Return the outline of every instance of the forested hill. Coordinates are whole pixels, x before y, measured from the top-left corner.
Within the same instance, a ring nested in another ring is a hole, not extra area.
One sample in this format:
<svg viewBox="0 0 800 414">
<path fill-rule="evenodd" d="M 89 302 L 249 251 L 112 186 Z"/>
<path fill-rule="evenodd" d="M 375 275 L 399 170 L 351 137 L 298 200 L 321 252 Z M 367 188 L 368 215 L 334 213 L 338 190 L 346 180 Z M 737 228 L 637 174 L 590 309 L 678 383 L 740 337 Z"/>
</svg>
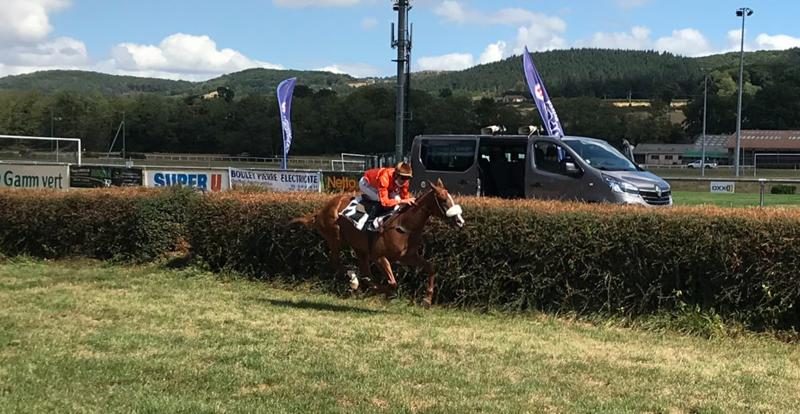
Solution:
<svg viewBox="0 0 800 414">
<path fill-rule="evenodd" d="M 298 84 L 314 90 L 329 89 L 339 92 L 345 92 L 351 89 L 350 85 L 360 81 L 348 75 L 317 71 L 278 70 L 255 68 L 221 76 L 204 82 L 195 82 L 113 75 L 95 72 L 64 70 L 43 71 L 27 74 L 0 78 L 0 90 L 35 91 L 47 94 L 58 92 L 73 92 L 81 94 L 99 94 L 112 96 L 145 93 L 153 93 L 167 96 L 178 95 L 183 96 L 201 94 L 215 90 L 219 87 L 227 87 L 240 97 L 255 94 L 274 94 L 277 86 L 281 81 L 290 77 L 298 77 Z"/>
<path fill-rule="evenodd" d="M 597 49 L 570 49 L 533 53 L 533 59 L 545 82 L 551 97 L 574 97 L 625 98 L 629 96 L 642 99 L 688 97 L 696 94 L 704 71 L 722 73 L 731 78 L 738 73 L 738 53 L 730 53 L 697 58 L 690 58 L 652 51 L 632 51 Z M 274 94 L 278 83 L 289 77 L 298 77 L 298 84 L 314 90 L 330 89 L 340 94 L 348 94 L 358 86 L 374 83 L 392 86 L 393 78 L 359 79 L 329 72 L 259 69 L 249 70 L 228 74 L 203 82 L 193 82 L 111 75 L 92 72 L 74 71 L 50 71 L 0 78 L 0 90 L 36 91 L 48 94 L 61 91 L 115 95 L 151 93 L 167 96 L 174 95 L 184 96 L 202 94 L 224 86 L 233 91 L 236 97 Z M 484 96 L 497 96 L 507 93 L 525 93 L 526 89 L 520 56 L 513 56 L 504 60 L 459 71 L 443 72 L 420 72 L 412 74 L 412 88 L 435 94 L 447 91 L 457 95 Z M 781 68 L 793 68 L 800 64 L 800 48 L 781 51 L 762 51 L 745 53 L 747 77 L 757 78 L 759 73 L 780 73 Z"/>
<path fill-rule="evenodd" d="M 630 94 L 633 99 L 688 97 L 695 94 L 703 76 L 703 71 L 710 73 L 715 71 L 729 73 L 738 72 L 739 53 L 731 53 L 695 58 L 688 58 L 660 52 L 598 49 L 571 49 L 532 53 L 533 60 L 546 85 L 549 95 L 557 97 L 573 97 L 626 98 Z M 478 66 L 458 72 L 425 73 L 412 79 L 413 88 L 434 92 L 445 88 L 456 94 L 497 96 L 507 92 L 521 93 L 527 90 L 523 73 L 521 56 L 513 56 L 502 61 Z M 790 67 L 800 62 L 800 48 L 783 51 L 762 51 L 745 53 L 745 59 L 748 67 L 783 66 Z"/>
</svg>

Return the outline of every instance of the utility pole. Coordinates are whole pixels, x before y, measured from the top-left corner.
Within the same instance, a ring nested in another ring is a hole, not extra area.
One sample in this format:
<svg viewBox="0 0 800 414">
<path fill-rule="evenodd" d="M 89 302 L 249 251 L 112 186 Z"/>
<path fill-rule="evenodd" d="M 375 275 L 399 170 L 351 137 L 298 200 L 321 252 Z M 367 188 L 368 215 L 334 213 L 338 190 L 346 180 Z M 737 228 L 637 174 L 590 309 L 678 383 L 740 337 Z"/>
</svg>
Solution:
<svg viewBox="0 0 800 414">
<path fill-rule="evenodd" d="M 705 169 L 706 149 L 706 122 L 707 100 L 707 85 L 708 75 L 704 73 L 704 89 L 703 112 L 702 142 L 701 163 L 701 176 L 704 176 Z"/>
<path fill-rule="evenodd" d="M 61 117 L 56 118 L 54 115 L 54 112 L 51 108 L 50 113 L 50 137 L 53 138 L 54 136 L 54 123 L 57 119 L 57 121 L 61 121 Z M 56 162 L 59 162 L 59 141 L 55 139 L 55 148 Z M 52 150 L 52 146 L 51 144 L 51 148 Z"/>
<path fill-rule="evenodd" d="M 122 144 L 122 159 L 125 160 L 126 158 L 126 126 L 125 117 L 125 113 L 123 110 L 122 115 L 122 139 L 123 137 Z"/>
<path fill-rule="evenodd" d="M 396 33 L 392 22 L 391 47 L 397 49 L 397 57 L 395 61 L 397 64 L 397 86 L 396 117 L 396 138 L 395 153 L 396 161 L 402 161 L 404 153 L 403 138 L 404 140 L 407 105 L 406 99 L 407 95 L 406 89 L 407 87 L 408 73 L 410 73 L 410 64 L 409 59 L 411 47 L 409 32 L 408 12 L 411 8 L 410 4 L 410 0 L 394 0 L 393 10 L 398 11 L 398 22 Z"/>
</svg>

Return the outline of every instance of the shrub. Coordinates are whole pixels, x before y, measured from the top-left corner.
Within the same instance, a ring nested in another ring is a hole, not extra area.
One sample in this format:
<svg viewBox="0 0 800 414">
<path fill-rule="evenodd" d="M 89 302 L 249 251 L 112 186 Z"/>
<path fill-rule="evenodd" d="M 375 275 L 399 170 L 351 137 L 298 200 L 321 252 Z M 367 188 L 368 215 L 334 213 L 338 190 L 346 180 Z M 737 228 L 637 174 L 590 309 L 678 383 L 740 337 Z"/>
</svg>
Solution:
<svg viewBox="0 0 800 414">
<path fill-rule="evenodd" d="M 770 189 L 771 194 L 795 194 L 796 192 L 796 186 L 792 185 L 778 184 L 772 186 L 771 191 Z"/>
<path fill-rule="evenodd" d="M 0 251 L 8 255 L 29 255 L 37 257 L 54 258 L 73 256 L 132 261 L 147 261 L 158 257 L 174 249 L 185 237 L 185 226 L 189 204 L 196 196 L 188 190 L 174 189 L 159 191 L 136 189 L 118 190 L 95 189 L 76 192 L 58 193 L 43 191 L 0 191 Z"/>
<path fill-rule="evenodd" d="M 800 212 L 777 210 L 698 208 L 647 209 L 607 205 L 589 205 L 551 202 L 463 199 L 468 225 L 462 232 L 434 220 L 425 235 L 427 254 L 437 267 L 437 302 L 457 306 L 519 310 L 536 309 L 548 312 L 568 312 L 637 315 L 693 307 L 748 323 L 750 327 L 799 326 L 800 280 L 796 271 L 800 262 Z M 189 231 L 192 248 L 211 268 L 241 271 L 260 278 L 292 278 L 304 280 L 331 280 L 323 239 L 305 228 L 286 225 L 289 219 L 317 209 L 327 197 L 277 194 L 240 196 L 230 194 L 207 197 L 195 204 Z M 400 269 L 397 273 L 402 291 L 418 294 L 423 287 L 423 274 Z"/>
<path fill-rule="evenodd" d="M 467 227 L 460 231 L 434 219 L 425 231 L 426 255 L 437 268 L 437 302 L 443 305 L 484 309 L 539 310 L 552 313 L 603 314 L 630 317 L 666 313 L 681 315 L 691 329 L 712 331 L 719 320 L 738 322 L 752 328 L 798 329 L 800 318 L 800 209 L 726 209 L 711 207 L 687 207 L 659 209 L 553 202 L 462 198 Z M 345 281 L 334 281 L 327 260 L 327 246 L 317 234 L 301 226 L 288 224 L 290 219 L 315 211 L 331 196 L 323 194 L 233 192 L 200 196 L 187 190 L 91 190 L 67 193 L 12 191 L 0 192 L 0 256 L 28 255 L 51 258 L 73 256 L 136 261 L 151 260 L 173 249 L 187 238 L 197 261 L 215 270 L 232 270 L 259 278 L 321 282 L 343 288 Z M 424 289 L 424 273 L 396 267 L 401 294 L 421 295 Z M 696 319 L 695 315 L 715 315 L 713 320 Z"/>
</svg>

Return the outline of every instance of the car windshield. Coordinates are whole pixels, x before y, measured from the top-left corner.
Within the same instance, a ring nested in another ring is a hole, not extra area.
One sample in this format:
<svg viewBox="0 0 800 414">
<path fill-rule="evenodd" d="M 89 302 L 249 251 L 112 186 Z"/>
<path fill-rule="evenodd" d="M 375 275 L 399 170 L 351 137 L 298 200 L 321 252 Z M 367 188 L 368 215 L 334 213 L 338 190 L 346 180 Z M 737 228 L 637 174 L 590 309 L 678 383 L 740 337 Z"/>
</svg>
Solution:
<svg viewBox="0 0 800 414">
<path fill-rule="evenodd" d="M 571 148 L 588 164 L 600 170 L 613 171 L 638 171 L 638 167 L 615 148 L 605 142 L 574 139 L 563 141 Z"/>
</svg>

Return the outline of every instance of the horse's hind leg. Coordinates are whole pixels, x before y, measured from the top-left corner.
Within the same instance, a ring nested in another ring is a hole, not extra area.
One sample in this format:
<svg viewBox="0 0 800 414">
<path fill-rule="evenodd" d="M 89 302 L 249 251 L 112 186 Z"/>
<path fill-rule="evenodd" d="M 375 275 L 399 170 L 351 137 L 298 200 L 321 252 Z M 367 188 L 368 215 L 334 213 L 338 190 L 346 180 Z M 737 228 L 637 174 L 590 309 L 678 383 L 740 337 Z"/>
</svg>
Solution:
<svg viewBox="0 0 800 414">
<path fill-rule="evenodd" d="M 377 290 L 372 282 L 372 277 L 370 265 L 369 255 L 364 253 L 358 253 L 357 251 L 356 255 L 357 255 L 359 270 L 362 278 L 367 281 L 368 285 L 372 290 Z"/>
<path fill-rule="evenodd" d="M 395 279 L 391 265 L 390 261 L 385 257 L 381 257 L 376 261 L 385 275 L 390 289 L 385 292 L 388 297 L 397 290 L 397 283 Z"/>
<path fill-rule="evenodd" d="M 338 235 L 338 231 L 330 234 L 323 234 L 324 239 L 325 239 L 329 249 L 329 259 L 331 267 L 334 269 L 335 275 L 337 277 L 341 277 L 345 274 L 345 270 L 342 264 L 340 256 L 341 246 L 341 241 Z"/>
<path fill-rule="evenodd" d="M 425 297 L 423 301 L 423 306 L 428 307 L 432 306 L 433 300 L 435 273 L 434 266 L 428 261 L 418 254 L 414 254 L 412 255 L 401 258 L 401 263 L 411 266 L 418 267 L 422 267 L 424 271 L 428 274 L 428 283 Z"/>
</svg>

